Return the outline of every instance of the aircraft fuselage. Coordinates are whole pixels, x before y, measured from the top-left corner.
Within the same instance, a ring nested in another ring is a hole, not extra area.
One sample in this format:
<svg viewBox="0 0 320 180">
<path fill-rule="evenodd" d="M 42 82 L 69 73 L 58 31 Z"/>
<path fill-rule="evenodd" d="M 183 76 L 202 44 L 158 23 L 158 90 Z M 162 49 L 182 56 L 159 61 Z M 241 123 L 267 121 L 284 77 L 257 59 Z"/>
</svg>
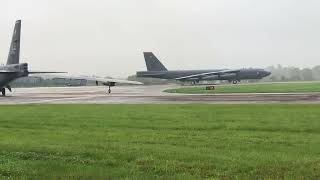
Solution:
<svg viewBox="0 0 320 180">
<path fill-rule="evenodd" d="M 21 64 L 15 64 L 3 66 L 0 66 L 0 89 L 6 87 L 10 82 L 14 81 L 14 80 L 19 78 L 28 76 L 29 72 L 28 71 L 28 65 L 27 63 L 23 63 Z M 5 71 L 7 73 L 1 73 L 1 71 Z"/>
<path fill-rule="evenodd" d="M 250 79 L 261 79 L 271 74 L 269 72 L 262 69 L 255 69 L 251 68 L 249 69 L 242 69 L 237 72 L 233 73 L 228 73 L 224 74 L 203 76 L 201 78 L 197 77 L 185 79 L 184 81 L 192 81 L 211 80 L 230 80 L 228 81 L 236 80 L 241 81 L 239 80 Z M 212 72 L 222 72 L 229 69 L 213 69 L 209 70 L 184 70 L 162 71 L 141 71 L 137 72 L 137 77 L 147 77 L 151 78 L 170 79 L 175 79 L 181 77 L 187 76 L 191 76 L 195 74 L 200 74 Z"/>
</svg>

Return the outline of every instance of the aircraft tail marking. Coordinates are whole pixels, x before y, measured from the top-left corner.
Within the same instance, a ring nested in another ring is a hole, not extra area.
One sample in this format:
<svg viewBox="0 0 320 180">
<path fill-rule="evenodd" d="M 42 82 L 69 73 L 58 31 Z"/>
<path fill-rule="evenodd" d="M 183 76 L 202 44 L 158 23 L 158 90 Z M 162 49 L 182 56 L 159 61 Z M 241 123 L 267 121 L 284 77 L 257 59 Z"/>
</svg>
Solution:
<svg viewBox="0 0 320 180">
<path fill-rule="evenodd" d="M 157 58 L 152 52 L 144 52 L 145 64 L 146 62 L 147 70 L 150 71 L 167 71 L 167 69 Z"/>
<path fill-rule="evenodd" d="M 8 58 L 7 61 L 7 65 L 14 64 L 19 64 L 20 52 L 20 45 L 21 27 L 21 20 L 17 20 L 15 24 L 14 30 L 10 47 L 9 52 Z"/>
</svg>

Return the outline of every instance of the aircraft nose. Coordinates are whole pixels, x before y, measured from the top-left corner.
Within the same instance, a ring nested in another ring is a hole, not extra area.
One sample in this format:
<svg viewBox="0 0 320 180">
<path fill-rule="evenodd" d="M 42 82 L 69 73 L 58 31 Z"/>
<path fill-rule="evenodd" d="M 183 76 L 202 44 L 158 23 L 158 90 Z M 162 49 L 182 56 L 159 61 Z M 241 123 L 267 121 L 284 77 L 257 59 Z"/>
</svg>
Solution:
<svg viewBox="0 0 320 180">
<path fill-rule="evenodd" d="M 271 72 L 267 71 L 265 71 L 265 76 L 267 76 L 271 75 Z"/>
</svg>

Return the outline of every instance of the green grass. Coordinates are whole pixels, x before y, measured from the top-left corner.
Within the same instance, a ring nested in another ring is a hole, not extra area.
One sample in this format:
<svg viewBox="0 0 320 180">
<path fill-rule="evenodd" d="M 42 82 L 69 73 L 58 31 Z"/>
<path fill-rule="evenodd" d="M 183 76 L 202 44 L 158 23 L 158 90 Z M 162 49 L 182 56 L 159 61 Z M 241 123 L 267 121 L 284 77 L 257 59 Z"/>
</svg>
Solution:
<svg viewBox="0 0 320 180">
<path fill-rule="evenodd" d="M 306 82 L 302 83 L 282 83 L 256 84 L 230 85 L 220 86 L 216 86 L 216 90 L 206 90 L 205 87 L 186 87 L 175 89 L 171 89 L 165 90 L 165 92 L 174 93 L 198 94 L 204 94 L 225 93 L 295 93 L 316 92 L 320 92 L 320 82 Z"/>
<path fill-rule="evenodd" d="M 257 179 L 320 179 L 320 105 L 33 105 L 31 106 L 0 106 L 0 176 L 18 178 L 37 178 L 41 179 L 54 178 L 85 178 L 95 179 L 99 178 L 122 179 Z"/>
</svg>

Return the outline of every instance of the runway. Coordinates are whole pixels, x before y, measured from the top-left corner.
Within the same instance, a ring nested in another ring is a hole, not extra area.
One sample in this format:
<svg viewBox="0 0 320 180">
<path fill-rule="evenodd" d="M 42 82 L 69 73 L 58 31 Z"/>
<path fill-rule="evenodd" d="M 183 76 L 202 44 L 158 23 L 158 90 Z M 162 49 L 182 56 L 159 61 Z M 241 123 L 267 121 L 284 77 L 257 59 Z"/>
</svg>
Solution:
<svg viewBox="0 0 320 180">
<path fill-rule="evenodd" d="M 220 94 L 200 95 L 178 94 L 164 93 L 163 90 L 176 87 L 173 85 L 170 86 L 166 85 L 159 85 L 155 86 L 121 86 L 112 88 L 112 94 L 106 94 L 107 88 L 101 86 L 97 87 L 93 86 L 75 87 L 61 87 L 39 88 L 15 88 L 12 93 L 8 93 L 6 97 L 0 97 L 0 105 L 19 104 L 182 104 L 195 103 L 218 104 L 240 104 L 255 103 L 259 104 L 270 103 L 277 103 L 292 104 L 296 103 L 313 104 L 320 104 L 320 93 L 284 93 L 238 94 Z"/>
</svg>

